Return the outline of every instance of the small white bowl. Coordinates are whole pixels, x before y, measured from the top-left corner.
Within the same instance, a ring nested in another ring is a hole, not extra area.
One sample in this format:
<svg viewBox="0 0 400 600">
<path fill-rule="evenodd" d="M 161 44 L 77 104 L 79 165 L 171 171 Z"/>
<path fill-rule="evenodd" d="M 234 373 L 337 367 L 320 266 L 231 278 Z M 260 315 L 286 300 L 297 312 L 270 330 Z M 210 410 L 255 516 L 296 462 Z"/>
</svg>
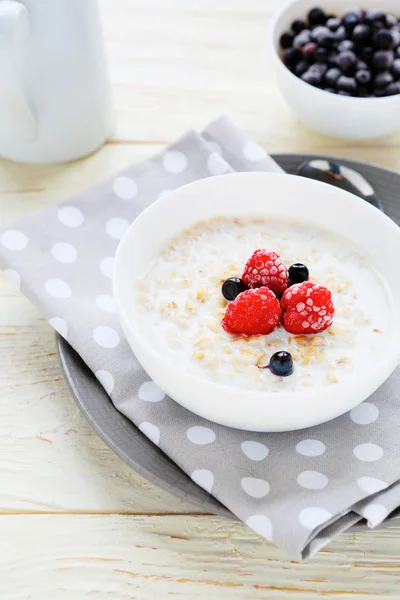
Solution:
<svg viewBox="0 0 400 600">
<path fill-rule="evenodd" d="M 276 73 L 278 85 L 287 103 L 293 111 L 303 122 L 321 133 L 338 138 L 356 140 L 375 138 L 392 132 L 400 128 L 400 95 L 380 98 L 359 98 L 342 96 L 321 90 L 306 83 L 292 73 L 283 63 L 280 56 L 279 41 L 281 34 L 289 29 L 293 20 L 305 18 L 309 10 L 317 5 L 329 13 L 339 15 L 353 6 L 350 0 L 333 0 L 317 2 L 313 0 L 296 0 L 288 4 L 283 2 L 281 7 L 273 17 L 268 30 L 268 47 Z M 375 8 L 379 5 L 379 9 L 392 13 L 400 17 L 400 2 L 396 0 L 363 0 L 360 5 L 367 10 Z"/>
<path fill-rule="evenodd" d="M 339 416 L 364 400 L 384 382 L 400 362 L 400 321 L 398 310 L 400 303 L 400 279 L 397 260 L 400 255 L 400 230 L 395 223 L 382 213 L 361 199 L 337 188 L 312 180 L 289 175 L 252 172 L 225 175 L 201 180 L 183 187 L 150 205 L 131 225 L 120 244 L 116 256 L 113 284 L 114 292 L 123 329 L 130 345 L 140 363 L 157 385 L 184 407 L 212 421 L 236 428 L 255 431 L 279 431 L 305 428 Z M 206 220 L 218 216 L 243 216 L 260 215 L 306 220 L 312 224 L 323 226 L 354 241 L 354 245 L 375 258 L 374 264 L 386 282 L 394 301 L 391 331 L 387 333 L 387 345 L 383 354 L 377 359 L 375 367 L 367 372 L 355 372 L 347 381 L 318 390 L 270 393 L 257 391 L 249 391 L 215 383 L 186 372 L 180 364 L 168 360 L 139 333 L 135 317 L 133 293 L 135 280 L 143 274 L 164 243 L 179 232 L 201 220 Z"/>
</svg>

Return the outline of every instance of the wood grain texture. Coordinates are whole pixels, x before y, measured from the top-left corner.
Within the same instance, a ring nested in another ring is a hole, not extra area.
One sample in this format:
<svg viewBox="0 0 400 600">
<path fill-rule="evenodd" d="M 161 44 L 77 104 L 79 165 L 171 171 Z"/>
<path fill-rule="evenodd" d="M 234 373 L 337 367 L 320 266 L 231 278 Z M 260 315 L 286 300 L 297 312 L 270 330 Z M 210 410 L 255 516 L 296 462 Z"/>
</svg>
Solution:
<svg viewBox="0 0 400 600">
<path fill-rule="evenodd" d="M 213 517 L 157 516 L 33 515 L 0 517 L 0 572 L 10 574 L 3 580 L 2 595 L 6 600 L 66 600 L 113 599 L 117 600 L 178 597 L 187 600 L 210 598 L 248 600 L 257 598 L 287 600 L 311 600 L 315 598 L 331 598 L 343 600 L 398 599 L 397 587 L 400 576 L 400 560 L 393 536 L 384 531 L 359 535 L 347 534 L 341 536 L 324 551 L 318 553 L 310 564 L 300 564 L 287 558 L 284 553 L 252 533 L 242 525 Z"/>
<path fill-rule="evenodd" d="M 342 535 L 308 564 L 298 564 L 239 524 L 212 517 L 188 515 L 194 509 L 144 481 L 115 456 L 93 432 L 75 406 L 63 380 L 55 352 L 54 334 L 39 312 L 2 276 L 0 284 L 0 600 L 122 600 L 179 597 L 186 600 L 199 600 L 203 598 L 309 600 L 313 598 L 374 599 L 398 598 L 400 577 L 399 529 Z M 302 126 L 284 105 L 269 68 L 265 42 L 267 22 L 278 0 L 100 0 L 110 67 L 115 109 L 115 131 L 109 143 L 95 154 L 77 162 L 53 166 L 29 166 L 0 161 L 0 226 L 88 187 L 133 162 L 148 157 L 189 128 L 199 128 L 223 111 L 270 152 L 324 152 L 369 161 L 400 169 L 400 134 L 360 144 L 325 138 Z"/>
</svg>

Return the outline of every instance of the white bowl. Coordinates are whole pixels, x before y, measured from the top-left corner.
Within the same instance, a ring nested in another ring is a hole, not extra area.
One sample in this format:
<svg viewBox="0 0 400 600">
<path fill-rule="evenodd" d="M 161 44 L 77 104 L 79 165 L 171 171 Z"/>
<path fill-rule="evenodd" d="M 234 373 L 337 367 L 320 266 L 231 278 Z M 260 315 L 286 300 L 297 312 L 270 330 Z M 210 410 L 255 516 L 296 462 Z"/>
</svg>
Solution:
<svg viewBox="0 0 400 600">
<path fill-rule="evenodd" d="M 183 187 L 154 203 L 136 218 L 126 233 L 117 251 L 113 281 L 114 293 L 123 329 L 130 345 L 140 363 L 157 385 L 184 407 L 210 420 L 236 428 L 255 431 L 281 431 L 309 427 L 341 415 L 363 401 L 385 381 L 399 363 L 400 353 L 400 321 L 398 311 L 400 304 L 400 279 L 397 260 L 400 255 L 400 230 L 395 223 L 382 213 L 361 199 L 337 188 L 312 180 L 289 175 L 252 172 L 225 175 L 201 180 Z M 167 240 L 200 220 L 205 220 L 218 216 L 260 215 L 298 218 L 330 229 L 354 241 L 355 245 L 374 257 L 374 264 L 386 282 L 394 301 L 394 313 L 385 351 L 376 361 L 375 368 L 363 373 L 357 372 L 346 381 L 320 390 L 271 393 L 245 390 L 214 383 L 185 371 L 181 365 L 168 360 L 139 333 L 135 316 L 133 295 L 135 279 L 141 276 Z"/>
<path fill-rule="evenodd" d="M 282 33 L 288 30 L 295 19 L 304 18 L 309 10 L 317 5 L 329 13 L 340 15 L 354 4 L 349 0 L 333 0 L 317 2 L 313 0 L 297 0 L 288 3 L 284 2 L 273 17 L 269 27 L 268 36 L 269 51 L 275 68 L 278 85 L 287 103 L 293 111 L 305 124 L 324 134 L 342 139 L 360 140 L 378 137 L 392 132 L 400 128 L 400 95 L 380 98 L 359 98 L 342 96 L 321 90 L 306 83 L 296 76 L 283 64 L 279 52 L 279 39 Z M 364 0 L 358 4 L 367 10 L 375 8 L 379 5 L 380 9 L 400 16 L 400 4 L 398 0 Z"/>
</svg>

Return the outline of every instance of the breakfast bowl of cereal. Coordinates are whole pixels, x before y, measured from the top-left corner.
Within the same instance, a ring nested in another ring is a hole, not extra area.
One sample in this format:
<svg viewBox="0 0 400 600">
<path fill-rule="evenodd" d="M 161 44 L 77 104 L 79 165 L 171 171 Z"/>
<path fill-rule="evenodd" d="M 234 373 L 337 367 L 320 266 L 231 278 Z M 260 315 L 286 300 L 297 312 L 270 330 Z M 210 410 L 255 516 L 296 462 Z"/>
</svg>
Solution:
<svg viewBox="0 0 400 600">
<path fill-rule="evenodd" d="M 116 255 L 113 288 L 123 330 L 135 356 L 156 384 L 181 405 L 205 418 L 231 427 L 254 431 L 284 431 L 312 426 L 339 416 L 367 398 L 389 377 L 400 361 L 400 280 L 395 258 L 400 255 L 400 229 L 388 217 L 364 201 L 340 189 L 312 180 L 289 175 L 253 172 L 224 175 L 190 183 L 152 204 L 132 223 L 121 242 Z"/>
<path fill-rule="evenodd" d="M 379 137 L 400 129 L 400 5 L 398 0 L 363 0 L 354 6 L 346 0 L 333 0 L 316 2 L 312 0 L 294 0 L 281 5 L 271 20 L 268 31 L 268 49 L 281 93 L 293 112 L 305 123 L 321 133 L 338 138 L 359 140 Z"/>
</svg>

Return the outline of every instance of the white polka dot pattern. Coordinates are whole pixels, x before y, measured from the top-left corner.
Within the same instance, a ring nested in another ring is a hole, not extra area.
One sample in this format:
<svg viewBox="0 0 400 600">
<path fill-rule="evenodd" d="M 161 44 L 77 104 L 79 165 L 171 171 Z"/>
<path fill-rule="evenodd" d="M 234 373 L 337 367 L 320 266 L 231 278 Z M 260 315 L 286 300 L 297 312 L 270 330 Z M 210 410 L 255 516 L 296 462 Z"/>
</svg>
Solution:
<svg viewBox="0 0 400 600">
<path fill-rule="evenodd" d="M 115 300 L 112 296 L 108 295 L 101 295 L 97 297 L 95 301 L 97 306 L 102 310 L 109 313 L 116 313 L 117 311 Z"/>
<path fill-rule="evenodd" d="M 159 445 L 160 435 L 160 429 L 156 426 L 148 422 L 144 422 L 139 425 L 139 430 L 143 432 L 155 445 Z"/>
<path fill-rule="evenodd" d="M 129 227 L 129 223 L 126 219 L 119 217 L 114 217 L 107 221 L 106 226 L 106 231 L 110 237 L 117 240 L 121 240 L 123 236 Z"/>
<path fill-rule="evenodd" d="M 268 482 L 262 479 L 253 477 L 243 477 L 241 480 L 241 485 L 244 491 L 250 496 L 256 498 L 260 498 L 264 497 L 268 494 L 270 487 Z"/>
<path fill-rule="evenodd" d="M 229 170 L 229 166 L 223 158 L 217 153 L 213 152 L 208 158 L 207 164 L 209 170 L 211 174 L 216 175 L 220 175 L 225 173 Z"/>
<path fill-rule="evenodd" d="M 166 171 L 173 174 L 177 174 L 181 173 L 186 170 L 188 163 L 187 157 L 183 153 L 179 151 L 171 150 L 164 153 L 162 161 L 164 167 Z"/>
<path fill-rule="evenodd" d="M 368 462 L 372 462 L 377 461 L 381 459 L 383 455 L 383 451 L 381 447 L 375 444 L 371 443 L 365 443 L 361 444 L 354 448 L 353 452 L 356 458 L 361 461 Z"/>
<path fill-rule="evenodd" d="M 297 452 L 305 456 L 318 456 L 322 455 L 325 451 L 325 445 L 321 441 L 312 439 L 308 439 L 302 441 L 297 444 L 296 449 Z"/>
<path fill-rule="evenodd" d="M 250 162 L 258 162 L 266 158 L 267 155 L 264 149 L 259 145 L 253 141 L 249 141 L 244 144 L 243 149 L 243 154 L 246 159 Z"/>
<path fill-rule="evenodd" d="M 55 298 L 64 299 L 71 297 L 71 290 L 68 284 L 64 281 L 60 279 L 50 279 L 45 282 L 45 289 L 47 293 L 51 296 Z"/>
<path fill-rule="evenodd" d="M 100 346 L 104 348 L 115 348 L 119 345 L 120 341 L 119 335 L 113 328 L 106 326 L 99 326 L 94 329 L 93 333 L 93 337 L 96 343 Z"/>
<path fill-rule="evenodd" d="M 68 326 L 66 322 L 63 318 L 57 317 L 53 317 L 48 320 L 48 321 L 51 326 L 65 339 L 67 339 L 68 331 Z"/>
<path fill-rule="evenodd" d="M 152 381 L 145 381 L 140 387 L 138 392 L 138 396 L 142 401 L 156 403 L 162 401 L 167 395 Z"/>
<path fill-rule="evenodd" d="M 130 200 L 134 198 L 138 191 L 138 187 L 134 180 L 129 177 L 121 176 L 116 178 L 113 182 L 113 190 L 115 194 L 118 198 L 126 200 Z"/>
<path fill-rule="evenodd" d="M 267 447 L 263 444 L 259 442 L 253 441 L 246 441 L 241 444 L 241 448 L 243 452 L 250 460 L 255 461 L 260 461 L 265 459 L 268 455 L 269 451 Z"/>
<path fill-rule="evenodd" d="M 222 150 L 221 146 L 218 142 L 214 141 L 208 141 L 207 143 L 211 151 L 220 155 L 221 157 L 222 155 Z"/>
<path fill-rule="evenodd" d="M 211 429 L 207 427 L 199 426 L 195 426 L 188 429 L 187 433 L 187 437 L 193 444 L 200 445 L 204 445 L 209 444 L 215 441 L 216 437 L 215 432 Z"/>
<path fill-rule="evenodd" d="M 51 249 L 51 253 L 54 258 L 58 261 L 64 263 L 72 263 L 76 261 L 78 255 L 76 249 L 71 244 L 64 242 L 60 242 L 53 245 Z"/>
<path fill-rule="evenodd" d="M 161 191 L 159 195 L 158 194 L 158 199 L 162 199 L 168 196 L 173 190 L 166 189 L 162 191 Z"/>
<path fill-rule="evenodd" d="M 328 478 L 323 474 L 317 471 L 307 470 L 300 473 L 297 479 L 298 484 L 303 488 L 315 490 L 322 489 L 328 485 Z"/>
<path fill-rule="evenodd" d="M 111 394 L 114 388 L 115 383 L 112 374 L 105 370 L 102 369 L 95 372 L 96 377 L 104 388 L 107 393 Z"/>
<path fill-rule="evenodd" d="M 365 402 L 352 409 L 350 413 L 350 417 L 353 422 L 357 424 L 364 425 L 370 424 L 377 420 L 379 416 L 379 410 L 373 403 Z"/>
<path fill-rule="evenodd" d="M 305 528 L 309 530 L 313 530 L 319 526 L 329 521 L 332 517 L 330 512 L 324 508 L 316 506 L 311 506 L 300 511 L 299 516 L 299 521 L 301 525 Z"/>
<path fill-rule="evenodd" d="M 104 275 L 105 275 L 110 278 L 112 278 L 113 272 L 114 262 L 114 258 L 112 257 L 104 257 L 100 262 L 100 269 Z"/>
<path fill-rule="evenodd" d="M 357 479 L 357 484 L 362 490 L 368 494 L 374 494 L 388 487 L 387 483 L 379 479 L 374 478 L 372 477 L 364 476 Z"/>
<path fill-rule="evenodd" d="M 374 527 L 381 523 L 389 514 L 387 509 L 383 505 L 376 503 L 372 503 L 361 509 L 360 513 L 368 522 L 368 527 Z"/>
<path fill-rule="evenodd" d="M 71 228 L 75 228 L 80 226 L 84 223 L 84 218 L 83 214 L 81 210 L 75 207 L 71 206 L 64 206 L 59 209 L 57 215 L 58 213 L 58 218 L 61 223 L 66 226 Z"/>
<path fill-rule="evenodd" d="M 20 231 L 11 229 L 13 230 L 8 230 L 1 234 L 0 238 L 0 242 L 3 246 L 9 250 L 18 251 L 25 249 L 28 244 L 28 239 L 24 233 Z"/>
<path fill-rule="evenodd" d="M 246 525 L 252 529 L 257 533 L 262 536 L 271 541 L 273 537 L 273 529 L 271 521 L 266 515 L 256 514 L 251 516 L 246 519 Z"/>
<path fill-rule="evenodd" d="M 214 477 L 213 473 L 209 470 L 205 469 L 200 469 L 194 471 L 191 476 L 192 480 L 209 493 L 211 493 L 214 482 Z"/>
</svg>

